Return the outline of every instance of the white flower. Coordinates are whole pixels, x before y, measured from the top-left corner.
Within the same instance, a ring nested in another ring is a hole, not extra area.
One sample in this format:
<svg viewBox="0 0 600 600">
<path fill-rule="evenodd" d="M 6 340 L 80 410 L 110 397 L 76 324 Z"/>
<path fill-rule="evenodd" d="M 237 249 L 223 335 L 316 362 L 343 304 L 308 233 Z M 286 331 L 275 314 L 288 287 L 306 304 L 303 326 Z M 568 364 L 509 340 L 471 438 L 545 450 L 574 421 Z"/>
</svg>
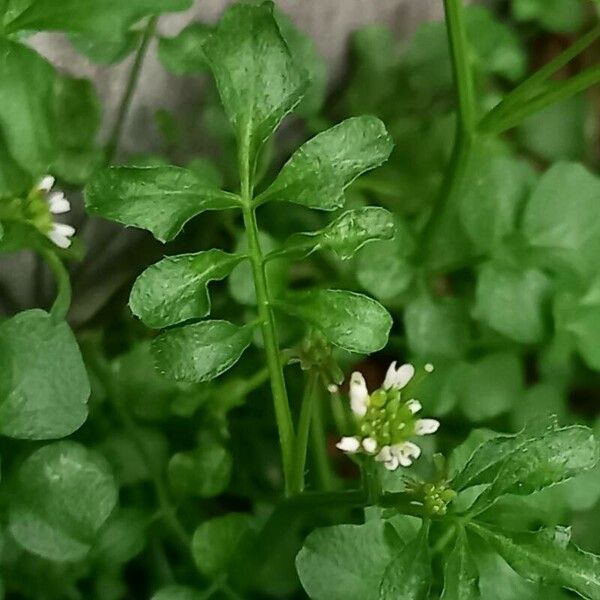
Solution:
<svg viewBox="0 0 600 600">
<path fill-rule="evenodd" d="M 377 450 L 378 446 L 377 442 L 374 438 L 368 437 L 369 438 L 365 438 L 362 442 L 362 445 L 365 451 L 369 454 L 375 454 Z"/>
<path fill-rule="evenodd" d="M 415 424 L 415 431 L 416 435 L 426 435 L 435 433 L 440 427 L 440 422 L 434 419 L 418 419 Z"/>
<path fill-rule="evenodd" d="M 397 362 L 393 361 L 390 365 L 387 371 L 383 385 L 383 389 L 387 390 L 394 388 L 400 390 L 406 386 L 415 374 L 415 369 L 413 365 L 409 363 L 404 364 L 397 368 L 396 367 Z"/>
<path fill-rule="evenodd" d="M 385 446 L 376 457 L 375 460 L 383 463 L 385 468 L 391 471 L 396 470 L 399 466 L 408 467 L 421 455 L 421 449 L 416 444 L 408 441 L 390 446 Z"/>
<path fill-rule="evenodd" d="M 38 191 L 42 194 L 48 205 L 49 210 L 51 214 L 58 215 L 68 213 L 71 208 L 69 201 L 65 198 L 65 194 L 61 191 L 57 191 L 51 192 L 55 182 L 55 178 L 50 175 L 45 175 L 38 183 L 36 187 Z M 75 229 L 71 225 L 54 222 L 50 230 L 45 234 L 54 244 L 63 249 L 68 248 L 71 244 L 71 239 L 75 233 Z"/>
<path fill-rule="evenodd" d="M 356 437 L 342 437 L 336 445 L 336 447 L 344 452 L 349 453 L 356 453 L 360 448 L 360 440 Z"/>
<path fill-rule="evenodd" d="M 369 395 L 365 380 L 363 376 L 360 372 L 353 372 L 350 379 L 350 389 L 349 389 L 351 408 L 354 414 L 362 418 L 367 412 L 369 401 Z"/>
<path fill-rule="evenodd" d="M 70 225 L 59 223 L 54 223 L 51 230 L 46 235 L 55 245 L 63 249 L 68 248 L 71 244 L 72 240 L 70 238 L 74 235 L 76 230 Z"/>
<path fill-rule="evenodd" d="M 413 415 L 416 414 L 422 410 L 422 405 L 418 400 L 414 399 L 410 399 L 406 404 L 406 405 L 409 410 Z"/>
</svg>

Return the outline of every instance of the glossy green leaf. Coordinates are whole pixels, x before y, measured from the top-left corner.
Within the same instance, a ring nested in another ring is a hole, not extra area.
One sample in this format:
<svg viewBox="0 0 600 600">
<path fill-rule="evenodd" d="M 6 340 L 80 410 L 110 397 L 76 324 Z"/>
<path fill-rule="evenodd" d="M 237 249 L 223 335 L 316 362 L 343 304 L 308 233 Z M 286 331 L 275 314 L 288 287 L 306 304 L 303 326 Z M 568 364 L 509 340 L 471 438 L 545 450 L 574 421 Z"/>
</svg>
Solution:
<svg viewBox="0 0 600 600">
<path fill-rule="evenodd" d="M 523 232 L 530 244 L 535 248 L 564 253 L 572 264 L 581 270 L 597 269 L 597 258 L 600 253 L 600 179 L 587 170 L 582 165 L 574 163 L 558 163 L 552 167 L 541 177 L 528 202 L 523 217 Z"/>
<path fill-rule="evenodd" d="M 53 112 L 53 88 L 55 81 L 55 72 L 52 66 L 37 53 L 23 45 L 4 38 L 0 38 L 0 110 L 0 127 L 9 153 L 21 168 L 37 177 L 46 173 L 55 156 L 56 150 L 56 130 Z"/>
<path fill-rule="evenodd" d="M 76 340 L 68 325 L 61 321 L 55 322 L 49 314 L 37 309 L 20 313 L 0 324 L 0 433 L 13 438 L 41 440 L 61 438 L 74 432 L 85 422 L 87 415 L 87 402 L 90 392 L 87 374 Z"/>
<path fill-rule="evenodd" d="M 331 343 L 351 352 L 368 354 L 382 349 L 386 344 L 392 324 L 392 318 L 384 307 L 374 300 L 360 294 L 341 290 L 314 290 L 302 292 L 290 293 L 284 301 L 278 301 L 276 305 L 285 312 L 302 320 L 308 325 L 315 328 Z"/>
<path fill-rule="evenodd" d="M 371 520 L 362 525 L 340 525 L 315 530 L 306 539 L 303 546 L 296 559 L 296 566 L 300 580 L 309 597 L 314 600 L 380 600 L 379 585 L 388 564 L 393 558 L 392 550 L 384 533 L 384 522 L 377 520 Z"/>
<path fill-rule="evenodd" d="M 197 567 L 201 574 L 212 579 L 226 572 L 238 547 L 245 537 L 250 534 L 252 521 L 251 515 L 239 513 L 231 513 L 224 516 L 211 519 L 204 522 L 198 527 L 194 533 L 192 541 L 192 553 Z"/>
<path fill-rule="evenodd" d="M 81 560 L 89 551 L 101 528 L 111 513 L 117 501 L 117 488 L 106 462 L 100 455 L 75 442 L 59 442 L 40 448 L 28 457 L 21 466 L 18 473 L 17 488 L 11 498 L 9 517 L 9 528 L 12 535 L 20 545 L 30 552 L 55 561 L 68 561 Z"/>
<path fill-rule="evenodd" d="M 478 498 L 474 506 L 473 511 L 481 511 L 501 496 L 505 494 L 527 495 L 569 479 L 595 466 L 599 458 L 599 448 L 592 431 L 585 426 L 574 426 L 552 431 L 528 441 L 512 452 L 504 459 L 491 486 Z"/>
<path fill-rule="evenodd" d="M 171 457 L 168 467 L 169 482 L 173 490 L 179 495 L 188 495 L 207 498 L 221 494 L 228 487 L 232 465 L 232 458 L 228 451 L 219 444 L 203 444 L 193 451 L 179 452 Z"/>
<path fill-rule="evenodd" d="M 203 600 L 205 594 L 193 588 L 180 585 L 171 585 L 161 589 L 152 596 L 151 600 Z"/>
<path fill-rule="evenodd" d="M 188 75 L 202 73 L 208 70 L 208 65 L 204 56 L 203 46 L 213 29 L 212 27 L 203 23 L 192 23 L 181 31 L 177 36 L 170 38 L 161 38 L 159 45 L 159 57 L 164 67 L 177 75 Z"/>
<path fill-rule="evenodd" d="M 146 326 L 156 329 L 176 324 L 191 319 L 203 318 L 210 313 L 210 299 L 207 286 L 209 282 L 223 279 L 229 275 L 235 266 L 244 260 L 245 256 L 226 253 L 220 250 L 214 249 L 204 252 L 168 257 L 151 266 L 138 277 L 132 289 L 129 302 L 132 312 L 143 321 Z"/>
<path fill-rule="evenodd" d="M 436 300 L 423 296 L 410 302 L 406 307 L 404 314 L 404 320 L 408 345 L 412 352 L 418 356 L 431 361 L 438 357 L 459 358 L 464 355 L 468 346 L 470 337 L 470 327 L 466 308 L 460 301 L 453 299 L 446 299 Z"/>
<path fill-rule="evenodd" d="M 506 267 L 489 261 L 483 265 L 478 275 L 474 313 L 477 318 L 495 330 L 509 338 L 524 344 L 540 343 L 546 330 L 543 309 L 550 291 L 550 280 L 544 273 L 535 269 L 521 269 Z"/>
<path fill-rule="evenodd" d="M 228 9 L 217 24 L 215 31 L 203 46 L 205 55 L 215 78 L 224 108 L 234 129 L 239 145 L 247 155 L 250 165 L 254 165 L 261 146 L 271 135 L 285 116 L 300 102 L 308 84 L 307 75 L 294 61 L 275 21 L 272 2 L 265 2 L 260 5 L 235 4 Z"/>
<path fill-rule="evenodd" d="M 123 35 L 131 25 L 145 16 L 158 14 L 162 12 L 185 10 L 192 5 L 193 0 L 130 0 L 126 3 L 113 0 L 51 0 L 35 0 L 5 26 L 12 32 L 20 30 L 54 30 L 78 33 L 85 33 L 96 38 L 115 39 Z"/>
<path fill-rule="evenodd" d="M 366 207 L 366 208 L 350 210 L 345 212 L 323 229 L 315 232 L 295 234 L 286 241 L 281 248 L 273 253 L 273 257 L 288 257 L 299 260 L 308 256 L 314 252 L 322 250 L 331 251 L 341 259 L 349 259 L 361 248 L 370 241 L 390 239 L 394 234 L 394 221 L 392 215 L 385 209 L 378 207 Z"/>
<path fill-rule="evenodd" d="M 478 586 L 478 575 L 477 568 L 474 562 L 468 542 L 464 531 L 460 531 L 453 549 L 446 560 L 444 575 L 444 588 L 440 600 L 478 600 L 482 598 Z"/>
<path fill-rule="evenodd" d="M 570 531 L 562 528 L 531 533 L 510 534 L 506 532 L 500 533 L 479 525 L 472 525 L 476 532 L 487 542 L 507 561 L 510 566 L 522 576 L 533 581 L 567 588 L 590 600 L 600 600 L 600 557 L 583 551 L 569 543 Z"/>
<path fill-rule="evenodd" d="M 428 600 L 431 583 L 432 573 L 429 554 L 428 537 L 429 525 L 424 523 L 415 541 L 400 548 L 397 554 L 385 569 L 379 588 L 379 600 L 395 600 L 401 598 L 407 600 Z"/>
<path fill-rule="evenodd" d="M 249 325 L 241 327 L 225 321 L 216 320 L 196 323 L 164 332 L 153 341 L 152 349 L 157 369 L 165 376 L 178 381 L 199 382 L 208 381 L 217 377 L 234 365 L 252 341 L 253 327 Z"/>
<path fill-rule="evenodd" d="M 147 229 L 160 241 L 169 241 L 178 235 L 185 223 L 195 216 L 207 210 L 221 210 L 238 206 L 237 197 L 220 190 L 211 182 L 203 179 L 197 173 L 178 167 L 166 166 L 141 168 L 135 167 L 112 167 L 98 173 L 86 188 L 85 196 L 87 210 L 92 214 L 116 221 L 124 225 Z"/>
<path fill-rule="evenodd" d="M 262 203 L 274 200 L 291 202 L 322 210 L 331 210 L 341 207 L 345 203 L 344 189 L 363 173 L 379 166 L 387 160 L 393 147 L 393 143 L 382 122 L 371 115 L 351 118 L 319 134 L 300 147 L 283 167 L 273 183 L 256 201 Z"/>
</svg>

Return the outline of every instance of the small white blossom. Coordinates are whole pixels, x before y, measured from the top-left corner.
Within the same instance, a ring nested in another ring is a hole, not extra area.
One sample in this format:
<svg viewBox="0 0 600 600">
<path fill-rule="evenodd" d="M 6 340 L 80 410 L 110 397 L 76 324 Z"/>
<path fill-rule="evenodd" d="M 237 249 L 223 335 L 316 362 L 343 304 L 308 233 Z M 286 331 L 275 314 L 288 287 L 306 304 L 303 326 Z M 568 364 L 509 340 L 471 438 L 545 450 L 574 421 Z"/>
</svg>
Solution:
<svg viewBox="0 0 600 600">
<path fill-rule="evenodd" d="M 365 438 L 362 442 L 362 445 L 365 451 L 369 454 L 375 454 L 377 450 L 378 446 L 377 442 L 374 438 L 368 437 L 369 438 Z"/>
<path fill-rule="evenodd" d="M 54 223 L 51 230 L 46 235 L 55 245 L 63 249 L 68 248 L 72 243 L 71 237 L 75 234 L 76 230 L 70 225 L 59 223 Z"/>
<path fill-rule="evenodd" d="M 418 400 L 414 399 L 410 399 L 407 403 L 407 407 L 412 414 L 416 414 L 422 410 L 422 405 Z"/>
<path fill-rule="evenodd" d="M 396 361 L 392 362 L 387 371 L 384 382 L 383 387 L 386 391 L 393 388 L 400 390 L 406 386 L 415 374 L 415 369 L 413 365 L 409 363 L 404 364 L 397 368 L 396 367 Z"/>
<path fill-rule="evenodd" d="M 440 422 L 434 419 L 418 419 L 415 424 L 415 431 L 416 435 L 426 435 L 435 433 L 440 427 Z"/>
<path fill-rule="evenodd" d="M 382 463 L 386 469 L 392 471 L 396 470 L 399 466 L 408 467 L 420 456 L 421 450 L 416 444 L 408 441 L 389 446 L 385 446 L 376 457 L 375 460 Z"/>
<path fill-rule="evenodd" d="M 350 398 L 351 408 L 354 414 L 360 417 L 364 416 L 367 412 L 369 401 L 369 394 L 364 377 L 360 372 L 353 372 L 350 381 Z"/>
<path fill-rule="evenodd" d="M 48 205 L 49 212 L 54 215 L 66 214 L 70 211 L 71 207 L 69 202 L 62 191 L 51 191 L 55 183 L 55 178 L 50 175 L 45 175 L 38 183 L 36 188 L 43 196 Z M 68 248 L 72 242 L 71 238 L 73 237 L 76 231 L 71 225 L 54 222 L 50 230 L 45 232 L 47 237 L 57 246 L 63 249 Z"/>
<path fill-rule="evenodd" d="M 360 448 L 360 440 L 356 437 L 342 437 L 340 441 L 336 445 L 336 447 L 344 452 L 349 453 L 356 453 Z"/>
</svg>

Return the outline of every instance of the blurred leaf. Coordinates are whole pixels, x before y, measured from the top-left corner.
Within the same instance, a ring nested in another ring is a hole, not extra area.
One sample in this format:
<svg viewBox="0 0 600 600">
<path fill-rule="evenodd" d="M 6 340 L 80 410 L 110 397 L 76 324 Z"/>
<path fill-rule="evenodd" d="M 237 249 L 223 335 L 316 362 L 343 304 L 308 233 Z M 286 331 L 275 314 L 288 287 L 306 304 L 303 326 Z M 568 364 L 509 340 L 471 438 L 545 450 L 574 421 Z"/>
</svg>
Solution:
<svg viewBox="0 0 600 600">
<path fill-rule="evenodd" d="M 447 558 L 444 573 L 444 589 L 440 600 L 478 600 L 482 597 L 479 590 L 478 583 L 478 572 L 471 553 L 464 531 L 460 531 L 457 537 L 455 545 L 452 551 Z"/>
<path fill-rule="evenodd" d="M 404 314 L 404 322 L 408 346 L 415 355 L 428 361 L 433 361 L 436 357 L 459 358 L 466 352 L 470 338 L 470 326 L 465 306 L 459 300 L 447 298 L 435 300 L 425 296 L 421 296 L 407 304 Z"/>
<path fill-rule="evenodd" d="M 204 180 L 196 173 L 179 167 L 167 166 L 142 168 L 132 167 L 112 167 L 99 172 L 87 185 L 85 195 L 87 209 L 92 214 L 116 221 L 126 226 L 133 226 L 149 230 L 159 240 L 163 242 L 169 241 L 178 235 L 185 224 L 193 217 L 207 210 L 221 210 L 238 206 L 236 197 L 220 190 L 209 181 Z"/>
<path fill-rule="evenodd" d="M 393 143 L 382 122 L 375 117 L 363 116 L 348 119 L 314 137 L 299 148 L 283 167 L 271 186 L 258 197 L 257 201 L 262 203 L 274 200 L 291 202 L 322 210 L 331 210 L 341 207 L 345 202 L 344 189 L 363 173 L 381 165 L 387 160 L 393 147 Z"/>
<path fill-rule="evenodd" d="M 581 0 L 512 0 L 512 13 L 514 18 L 518 21 L 536 21 L 544 28 L 550 31 L 564 33 L 571 33 L 581 29 L 585 21 L 585 3 Z"/>
<path fill-rule="evenodd" d="M 516 430 L 521 429 L 528 423 L 533 421 L 534 419 L 551 415 L 557 415 L 559 422 L 565 421 L 567 410 L 567 400 L 563 392 L 555 385 L 548 383 L 538 383 L 527 390 L 520 401 L 515 404 L 512 414 L 512 422 Z"/>
<path fill-rule="evenodd" d="M 117 63 L 126 58 L 136 47 L 140 41 L 142 31 L 131 30 L 122 33 L 119 37 L 112 39 L 90 37 L 87 33 L 72 33 L 67 36 L 69 40 L 77 52 L 85 56 L 94 63 L 105 65 Z"/>
<path fill-rule="evenodd" d="M 55 81 L 55 72 L 52 66 L 37 53 L 23 45 L 4 38 L 0 38 L 0 79 L 3 83 L 0 87 L 0 125 L 9 153 L 23 169 L 35 176 L 45 174 L 55 157 L 56 149 L 56 130 L 53 112 L 53 89 Z"/>
<path fill-rule="evenodd" d="M 597 258 L 600 252 L 600 180 L 581 165 L 574 163 L 558 163 L 552 167 L 541 177 L 528 202 L 523 217 L 523 232 L 531 246 L 548 251 L 563 251 L 571 263 L 583 271 L 593 268 L 597 269 Z"/>
<path fill-rule="evenodd" d="M 573 545 L 569 545 L 570 531 L 562 529 L 529 533 L 510 534 L 506 532 L 500 533 L 481 526 L 476 526 L 476 532 L 484 539 L 522 576 L 533 581 L 561 586 L 576 592 L 585 598 L 596 600 L 600 598 L 600 557 L 585 552 Z"/>
<path fill-rule="evenodd" d="M 17 489 L 11 497 L 9 517 L 9 530 L 19 544 L 30 552 L 55 561 L 68 561 L 81 560 L 89 551 L 101 528 L 111 513 L 117 501 L 117 489 L 107 464 L 101 456 L 74 442 L 58 442 L 39 449 L 29 456 L 19 468 Z"/>
<path fill-rule="evenodd" d="M 159 45 L 159 58 L 166 69 L 177 75 L 187 75 L 207 72 L 208 67 L 203 50 L 203 46 L 209 36 L 213 31 L 212 27 L 203 23 L 192 23 L 182 30 L 177 36 L 170 38 L 161 38 Z"/>
<path fill-rule="evenodd" d="M 229 483 L 232 465 L 232 459 L 228 451 L 219 444 L 205 444 L 193 451 L 179 452 L 171 457 L 168 467 L 168 475 L 171 488 L 179 495 L 190 495 L 205 498 L 216 496 L 224 492 Z"/>
<path fill-rule="evenodd" d="M 129 0 L 125 2 L 116 2 L 112 0 L 36 0 L 6 25 L 8 31 L 13 32 L 21 30 L 55 30 L 76 33 L 84 33 L 94 37 L 109 40 L 120 39 L 135 22 L 146 16 L 159 14 L 164 12 L 185 10 L 192 5 L 193 0 Z"/>
<path fill-rule="evenodd" d="M 151 600 L 203 600 L 205 594 L 193 588 L 179 585 L 169 585 L 171 586 L 164 587 L 152 596 Z"/>
<path fill-rule="evenodd" d="M 530 168 L 523 162 L 511 157 L 497 155 L 486 148 L 472 160 L 466 177 L 468 182 L 461 196 L 460 203 L 460 218 L 466 231 L 478 250 L 482 252 L 490 252 L 504 237 L 516 230 L 516 223 L 524 202 L 534 180 L 534 176 Z"/>
<path fill-rule="evenodd" d="M 488 261 L 481 268 L 478 274 L 474 315 L 488 326 L 509 338 L 523 344 L 531 344 L 541 342 L 546 329 L 543 308 L 551 289 L 549 278 L 539 270 L 510 268 Z"/>
<path fill-rule="evenodd" d="M 250 515 L 239 513 L 230 513 L 221 517 L 217 517 L 206 521 L 199 526 L 194 533 L 192 541 L 192 551 L 195 563 L 201 574 L 213 580 L 227 571 L 238 547 L 251 530 L 252 519 Z"/>
<path fill-rule="evenodd" d="M 394 556 L 384 533 L 385 526 L 383 521 L 371 520 L 362 525 L 340 525 L 318 529 L 310 533 L 296 559 L 296 565 L 301 582 L 309 597 L 314 600 L 380 600 L 379 585 L 387 566 Z"/>
<path fill-rule="evenodd" d="M 582 158 L 585 152 L 586 146 L 585 124 L 586 110 L 585 98 L 580 95 L 559 103 L 554 104 L 526 119 L 519 129 L 519 138 L 526 148 L 538 156 L 550 162 L 559 160 L 578 159 Z M 578 5 L 583 6 L 581 0 L 574 0 Z"/>
<path fill-rule="evenodd" d="M 365 207 L 365 208 L 346 211 L 321 230 L 307 233 L 299 233 L 290 237 L 274 255 L 278 257 L 283 256 L 293 257 L 296 261 L 304 258 L 316 251 L 327 250 L 334 252 L 341 259 L 349 259 L 361 248 L 370 241 L 392 238 L 394 234 L 394 221 L 392 215 L 385 209 L 378 207 Z"/>
<path fill-rule="evenodd" d="M 429 525 L 425 521 L 416 540 L 399 549 L 397 557 L 393 558 L 385 570 L 379 589 L 379 599 L 384 600 L 393 600 L 401 598 L 407 600 L 427 600 L 431 584 L 432 574 L 430 562 L 428 540 Z"/>
<path fill-rule="evenodd" d="M 210 299 L 207 284 L 212 281 L 224 279 L 230 274 L 234 267 L 245 259 L 243 255 L 228 254 L 216 248 L 205 252 L 167 257 L 145 270 L 137 279 L 132 289 L 129 302 L 133 314 L 140 318 L 147 327 L 156 329 L 180 323 L 187 320 L 203 318 L 210 313 Z"/>
<path fill-rule="evenodd" d="M 1 131 L 0 132 L 0 198 L 17 197 L 26 194 L 33 186 L 33 179 L 14 159 L 9 153 L 8 149 Z"/>
<path fill-rule="evenodd" d="M 214 32 L 203 45 L 204 53 L 214 75 L 224 108 L 234 128 L 240 147 L 246 149 L 251 166 L 255 165 L 258 152 L 263 144 L 271 135 L 285 116 L 300 102 L 308 84 L 306 73 L 296 65 L 282 36 L 273 15 L 273 2 L 265 2 L 259 6 L 236 4 L 228 8 L 218 23 Z"/>
<path fill-rule="evenodd" d="M 180 381 L 197 382 L 208 381 L 217 377 L 234 365 L 251 342 L 253 329 L 251 325 L 240 327 L 225 321 L 205 321 L 166 331 L 153 341 L 152 348 L 158 370 L 167 377 Z"/>
<path fill-rule="evenodd" d="M 87 405 L 90 389 L 85 367 L 75 338 L 68 325 L 61 321 L 55 322 L 51 316 L 42 310 L 36 309 L 20 313 L 0 324 L 0 433 L 13 438 L 37 440 L 61 438 L 73 433 L 85 422 L 88 413 Z"/>
<path fill-rule="evenodd" d="M 368 354 L 378 351 L 386 345 L 392 324 L 392 318 L 384 307 L 374 300 L 363 295 L 343 290 L 314 290 L 290 293 L 284 301 L 278 301 L 276 305 L 286 313 L 299 318 L 319 331 L 329 342 L 351 352 Z"/>
</svg>

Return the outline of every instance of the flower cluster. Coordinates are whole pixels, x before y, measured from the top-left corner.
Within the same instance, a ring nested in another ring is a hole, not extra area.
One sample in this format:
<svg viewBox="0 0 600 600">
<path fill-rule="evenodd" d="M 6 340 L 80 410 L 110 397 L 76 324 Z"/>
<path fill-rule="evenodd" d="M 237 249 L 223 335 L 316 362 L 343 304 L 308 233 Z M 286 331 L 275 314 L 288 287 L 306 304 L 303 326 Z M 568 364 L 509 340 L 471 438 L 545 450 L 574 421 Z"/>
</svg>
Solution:
<svg viewBox="0 0 600 600">
<path fill-rule="evenodd" d="M 422 495 L 424 508 L 427 514 L 431 516 L 444 516 L 447 511 L 447 507 L 450 502 L 456 498 L 457 494 L 456 492 L 443 483 L 433 484 L 435 483 L 425 483 L 422 487 Z"/>
<path fill-rule="evenodd" d="M 421 419 L 416 416 L 422 408 L 420 401 L 410 397 L 406 398 L 403 390 L 415 375 L 415 367 L 410 364 L 404 364 L 399 367 L 393 361 L 388 370 L 382 387 L 369 394 L 364 377 L 360 372 L 353 372 L 350 381 L 350 403 L 355 419 L 357 433 L 353 436 L 343 437 L 336 446 L 341 450 L 350 454 L 361 452 L 374 456 L 376 461 L 383 463 L 387 470 L 396 470 L 399 466 L 408 467 L 420 456 L 422 449 L 409 438 L 435 433 L 439 427 L 439 422 L 434 419 Z M 429 364 L 425 366 L 425 372 L 431 372 L 434 368 Z"/>
<path fill-rule="evenodd" d="M 55 222 L 51 215 L 61 215 L 69 212 L 71 207 L 69 202 L 62 191 L 52 191 L 55 181 L 54 177 L 47 175 L 42 178 L 31 194 L 36 198 L 40 197 L 44 199 L 47 213 L 49 218 L 43 219 L 42 227 L 43 233 L 57 246 L 64 249 L 68 248 L 71 244 L 71 238 L 75 234 L 75 230 L 72 226 L 63 223 Z"/>
</svg>

